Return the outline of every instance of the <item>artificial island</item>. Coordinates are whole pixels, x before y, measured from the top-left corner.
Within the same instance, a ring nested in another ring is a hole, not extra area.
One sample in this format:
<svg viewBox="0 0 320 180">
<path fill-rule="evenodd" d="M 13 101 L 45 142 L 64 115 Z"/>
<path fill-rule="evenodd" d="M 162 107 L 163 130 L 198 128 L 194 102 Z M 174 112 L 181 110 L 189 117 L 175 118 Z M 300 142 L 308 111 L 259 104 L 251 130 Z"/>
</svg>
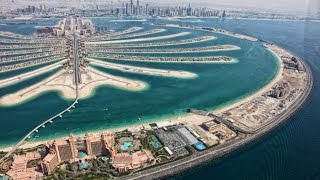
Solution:
<svg viewBox="0 0 320 180">
<path fill-rule="evenodd" d="M 98 178 L 135 179 L 155 179 L 167 176 L 222 155 L 240 147 L 254 140 L 278 125 L 294 113 L 306 100 L 312 88 L 312 77 L 310 69 L 303 61 L 279 46 L 248 36 L 210 27 L 199 27 L 160 23 L 152 24 L 152 28 L 132 27 L 119 31 L 106 31 L 107 27 L 96 26 L 88 19 L 77 17 L 69 17 L 62 20 L 55 27 L 39 27 L 37 36 L 26 36 L 9 32 L 0 32 L 0 73 L 13 72 L 30 68 L 34 69 L 0 80 L 0 88 L 8 87 L 43 74 L 53 72 L 50 76 L 25 88 L 0 97 L 0 105 L 6 107 L 27 103 L 35 97 L 49 91 L 57 91 L 64 98 L 72 102 L 70 106 L 39 124 L 16 143 L 13 147 L 3 148 L 0 170 L 11 179 L 75 179 Z M 279 68 L 272 80 L 255 92 L 236 102 L 213 111 L 207 111 L 190 107 L 185 109 L 186 114 L 177 118 L 125 127 L 97 133 L 88 133 L 53 139 L 45 142 L 33 142 L 28 140 L 44 128 L 48 128 L 56 121 L 63 121 L 62 116 L 72 111 L 84 99 L 89 98 L 97 87 L 105 85 L 127 91 L 138 92 L 153 88 L 145 81 L 127 78 L 99 70 L 103 68 L 121 72 L 165 78 L 173 78 L 185 81 L 198 78 L 198 74 L 189 70 L 170 70 L 163 68 L 142 66 L 138 63 L 155 64 L 167 63 L 178 64 L 220 64 L 232 66 L 242 60 L 220 54 L 232 51 L 239 51 L 241 47 L 227 43 L 218 45 L 209 43 L 204 46 L 188 46 L 194 44 L 215 41 L 217 34 L 252 43 L 261 43 L 277 60 Z M 207 32 L 204 36 L 189 38 L 182 38 L 194 32 Z M 169 28 L 176 29 L 176 33 L 164 34 Z M 205 56 L 189 56 L 198 53 L 210 53 Z"/>
</svg>

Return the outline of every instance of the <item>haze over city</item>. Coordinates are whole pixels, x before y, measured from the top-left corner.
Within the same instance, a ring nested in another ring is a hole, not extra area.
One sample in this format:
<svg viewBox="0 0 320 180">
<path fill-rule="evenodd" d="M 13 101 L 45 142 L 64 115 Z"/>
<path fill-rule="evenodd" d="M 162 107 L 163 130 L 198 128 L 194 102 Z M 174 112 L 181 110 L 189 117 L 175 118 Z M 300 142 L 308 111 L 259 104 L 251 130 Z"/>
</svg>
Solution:
<svg viewBox="0 0 320 180">
<path fill-rule="evenodd" d="M 155 0 L 142 0 L 141 3 L 145 4 L 149 4 L 163 6 L 186 6 L 190 3 L 194 6 L 201 6 L 211 8 L 241 8 L 254 10 L 255 9 L 260 10 L 264 10 L 273 12 L 292 13 L 319 13 L 320 9 L 320 2 L 317 0 L 202 0 L 198 1 L 192 0 L 188 1 L 182 0 L 163 0 L 159 1 Z M 10 6 L 14 5 L 18 7 L 21 5 L 32 4 L 32 5 L 43 4 L 58 4 L 61 6 L 82 6 L 86 4 L 93 4 L 91 3 L 100 4 L 107 4 L 111 6 L 121 5 L 122 2 L 128 2 L 124 0 L 87 0 L 66 0 L 68 1 L 60 0 L 53 0 L 49 1 L 43 0 L 0 0 L 3 10 L 6 6 Z"/>
</svg>

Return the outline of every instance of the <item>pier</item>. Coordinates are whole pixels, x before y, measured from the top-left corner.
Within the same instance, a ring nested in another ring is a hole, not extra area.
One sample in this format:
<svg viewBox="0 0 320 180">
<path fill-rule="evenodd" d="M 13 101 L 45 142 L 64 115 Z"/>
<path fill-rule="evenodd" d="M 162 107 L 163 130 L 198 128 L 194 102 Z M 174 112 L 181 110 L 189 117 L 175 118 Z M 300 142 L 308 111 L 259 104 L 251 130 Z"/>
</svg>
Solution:
<svg viewBox="0 0 320 180">
<path fill-rule="evenodd" d="M 27 134 L 11 149 L 4 157 L 0 159 L 0 163 L 1 163 L 7 158 L 23 144 L 27 139 L 31 137 L 31 135 L 39 131 L 39 129 L 44 128 L 45 128 L 45 125 L 49 123 L 50 125 L 56 118 L 60 117 L 67 112 L 69 112 L 71 108 L 77 104 L 78 102 L 78 97 L 70 106 L 61 112 L 57 114 L 49 119 L 48 119 L 42 123 L 37 126 L 33 129 Z"/>
</svg>

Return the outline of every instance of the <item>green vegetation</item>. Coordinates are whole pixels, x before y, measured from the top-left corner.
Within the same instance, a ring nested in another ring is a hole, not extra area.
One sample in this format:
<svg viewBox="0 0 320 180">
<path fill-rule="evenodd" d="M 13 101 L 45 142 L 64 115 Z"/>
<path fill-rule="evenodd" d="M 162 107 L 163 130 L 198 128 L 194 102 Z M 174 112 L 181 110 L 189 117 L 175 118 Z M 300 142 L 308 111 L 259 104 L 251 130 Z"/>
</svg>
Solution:
<svg viewBox="0 0 320 180">
<path fill-rule="evenodd" d="M 155 135 L 154 131 L 146 131 L 146 137 L 140 141 L 144 149 L 149 149 L 152 153 L 155 158 L 159 157 L 161 160 L 161 162 L 168 161 L 170 156 L 165 150 L 163 147 L 163 146 L 158 139 L 156 133 Z"/>
<path fill-rule="evenodd" d="M 6 152 L 0 151 L 0 158 L 4 157 L 6 154 Z"/>
<path fill-rule="evenodd" d="M 38 166 L 39 162 L 40 164 L 41 159 L 36 159 L 38 160 L 32 160 L 27 162 L 27 168 L 30 168 Z"/>
</svg>

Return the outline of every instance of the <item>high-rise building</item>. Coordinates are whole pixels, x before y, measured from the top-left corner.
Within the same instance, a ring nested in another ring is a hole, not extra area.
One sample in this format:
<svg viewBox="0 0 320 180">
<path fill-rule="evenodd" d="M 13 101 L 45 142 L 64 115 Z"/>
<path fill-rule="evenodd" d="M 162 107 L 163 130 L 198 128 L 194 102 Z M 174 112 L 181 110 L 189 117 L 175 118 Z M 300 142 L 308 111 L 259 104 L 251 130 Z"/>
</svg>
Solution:
<svg viewBox="0 0 320 180">
<path fill-rule="evenodd" d="M 192 16 L 192 9 L 190 3 L 189 4 L 189 5 L 187 9 L 187 16 Z"/>
<path fill-rule="evenodd" d="M 129 9 L 129 5 L 130 4 L 126 3 L 125 10 L 125 15 L 127 16 L 129 12 L 128 13 Z"/>
<path fill-rule="evenodd" d="M 123 15 L 127 14 L 125 12 L 125 3 L 123 1 L 122 6 L 122 15 Z"/>
<path fill-rule="evenodd" d="M 139 0 L 137 0 L 136 13 L 136 15 L 140 15 L 140 7 Z"/>
<path fill-rule="evenodd" d="M 146 4 L 146 7 L 145 12 L 146 10 L 145 15 L 148 16 L 149 14 L 149 4 Z"/>
<path fill-rule="evenodd" d="M 130 0 L 130 14 L 128 15 L 133 15 L 133 0 Z"/>
</svg>

